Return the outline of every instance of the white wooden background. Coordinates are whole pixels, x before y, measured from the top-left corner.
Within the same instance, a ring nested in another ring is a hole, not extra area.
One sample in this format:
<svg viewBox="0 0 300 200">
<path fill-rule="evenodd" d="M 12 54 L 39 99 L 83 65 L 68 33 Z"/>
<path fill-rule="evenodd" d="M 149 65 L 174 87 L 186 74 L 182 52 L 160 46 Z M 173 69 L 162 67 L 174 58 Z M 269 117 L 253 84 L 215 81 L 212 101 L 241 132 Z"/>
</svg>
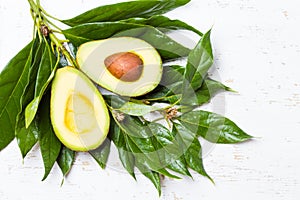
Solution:
<svg viewBox="0 0 300 200">
<path fill-rule="evenodd" d="M 300 2 L 296 0 L 193 0 L 189 5 L 172 12 L 167 16 L 181 19 L 204 31 L 213 26 L 212 40 L 214 45 L 216 62 L 213 77 L 218 74 L 218 79 L 233 88 L 239 91 L 239 95 L 225 94 L 225 115 L 239 124 L 245 131 L 260 138 L 253 141 L 237 145 L 219 145 L 214 147 L 204 160 L 208 173 L 215 179 L 215 185 L 199 175 L 194 175 L 194 179 L 173 180 L 167 179 L 163 182 L 163 194 L 160 199 L 167 200 L 191 200 L 196 199 L 211 200 L 218 199 L 295 200 L 300 198 L 300 42 Z M 75 200 L 84 199 L 88 200 L 109 198 L 114 199 L 138 200 L 142 199 L 149 200 L 159 199 L 154 188 L 149 181 L 142 176 L 138 176 L 138 182 L 134 181 L 129 175 L 119 170 L 119 164 L 112 161 L 105 171 L 101 170 L 93 160 L 85 153 L 79 153 L 71 173 L 65 181 L 64 185 L 60 186 L 62 175 L 56 165 L 47 180 L 42 183 L 43 165 L 39 150 L 37 145 L 23 163 L 15 140 L 4 150 L 0 152 L 0 200 L 52 199 L 59 200 L 71 199 Z M 4 67 L 11 57 L 30 40 L 32 24 L 26 0 L 0 0 L 0 70 Z M 49 1 L 43 0 L 42 3 L 48 11 L 59 18 L 67 18 L 98 5 L 119 1 L 99 0 L 77 0 L 71 1 L 53 0 Z M 112 160 L 116 159 L 116 155 L 112 155 Z"/>
</svg>

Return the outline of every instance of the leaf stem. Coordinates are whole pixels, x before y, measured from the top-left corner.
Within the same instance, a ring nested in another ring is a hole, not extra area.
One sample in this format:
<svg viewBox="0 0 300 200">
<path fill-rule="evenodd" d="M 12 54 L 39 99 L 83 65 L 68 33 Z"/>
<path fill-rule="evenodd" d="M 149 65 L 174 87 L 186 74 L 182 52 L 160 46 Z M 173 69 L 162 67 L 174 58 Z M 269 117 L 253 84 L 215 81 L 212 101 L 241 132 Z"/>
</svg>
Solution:
<svg viewBox="0 0 300 200">
<path fill-rule="evenodd" d="M 51 16 L 42 8 L 40 4 L 40 0 L 36 0 L 36 2 L 33 0 L 28 0 L 29 3 L 31 8 L 31 13 L 35 26 L 37 29 L 40 40 L 43 38 L 43 35 L 49 37 L 51 41 L 52 50 L 54 50 L 54 44 L 56 47 L 56 51 L 58 48 L 58 56 L 60 51 L 66 58 L 73 67 L 78 68 L 75 58 L 73 58 L 69 52 L 64 45 L 64 43 L 68 40 L 61 40 L 54 34 L 57 33 L 62 34 L 60 28 L 47 18 L 48 17 L 49 17 L 55 20 L 60 21 L 60 20 Z M 45 28 L 46 32 L 45 34 L 41 29 Z M 51 27 L 53 27 L 56 29 L 51 29 Z"/>
<path fill-rule="evenodd" d="M 78 68 L 77 64 L 74 58 L 72 57 L 63 44 L 62 41 L 59 40 L 54 33 L 50 32 L 52 33 L 49 33 L 49 37 L 54 44 L 58 47 L 60 51 L 67 59 L 70 63 L 70 64 L 76 68 Z"/>
<path fill-rule="evenodd" d="M 56 25 L 52 22 L 46 18 L 44 14 L 41 14 L 43 18 L 45 21 L 56 29 L 58 29 L 54 31 L 61 33 L 61 29 Z"/>
<path fill-rule="evenodd" d="M 39 39 L 40 43 L 42 41 L 42 37 L 41 33 L 38 29 L 38 24 L 36 20 L 36 17 L 33 9 L 30 9 L 30 11 L 32 18 L 34 22 L 34 30 L 35 28 L 38 34 Z"/>
</svg>

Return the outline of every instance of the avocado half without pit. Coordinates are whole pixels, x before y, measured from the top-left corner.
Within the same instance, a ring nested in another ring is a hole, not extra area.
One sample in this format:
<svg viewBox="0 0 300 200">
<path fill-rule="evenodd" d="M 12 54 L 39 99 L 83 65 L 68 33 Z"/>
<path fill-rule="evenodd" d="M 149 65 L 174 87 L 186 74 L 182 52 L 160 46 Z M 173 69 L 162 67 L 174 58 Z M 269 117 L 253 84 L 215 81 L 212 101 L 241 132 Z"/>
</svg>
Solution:
<svg viewBox="0 0 300 200">
<path fill-rule="evenodd" d="M 90 78 L 99 85 L 106 89 L 123 96 L 129 96 L 131 97 L 140 96 L 153 90 L 160 82 L 162 75 L 162 61 L 160 56 L 156 49 L 146 42 L 140 39 L 129 37 L 119 37 L 115 38 L 111 38 L 103 40 L 89 42 L 84 44 L 79 47 L 76 58 L 80 69 Z"/>
<path fill-rule="evenodd" d="M 51 92 L 51 112 L 50 114 L 51 120 L 55 134 L 64 145 L 69 148 L 76 151 L 87 151 L 95 149 L 103 143 L 108 133 L 109 129 L 110 118 L 108 112 L 104 99 L 93 82 L 77 69 L 70 67 L 65 67 L 57 70 L 56 75 L 53 81 Z"/>
</svg>

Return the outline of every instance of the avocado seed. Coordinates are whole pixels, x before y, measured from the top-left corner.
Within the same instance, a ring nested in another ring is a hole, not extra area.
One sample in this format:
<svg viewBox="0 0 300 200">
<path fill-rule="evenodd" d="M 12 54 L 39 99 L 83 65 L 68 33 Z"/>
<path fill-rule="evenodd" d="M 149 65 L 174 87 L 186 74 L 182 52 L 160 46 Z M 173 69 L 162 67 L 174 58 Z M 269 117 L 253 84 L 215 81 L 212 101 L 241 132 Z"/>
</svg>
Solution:
<svg viewBox="0 0 300 200">
<path fill-rule="evenodd" d="M 117 78 L 123 81 L 129 82 L 133 82 L 139 79 L 142 73 L 143 69 L 143 62 L 141 58 L 137 55 L 133 53 L 129 52 L 121 52 L 108 56 L 104 61 L 104 63 L 110 73 Z"/>
</svg>

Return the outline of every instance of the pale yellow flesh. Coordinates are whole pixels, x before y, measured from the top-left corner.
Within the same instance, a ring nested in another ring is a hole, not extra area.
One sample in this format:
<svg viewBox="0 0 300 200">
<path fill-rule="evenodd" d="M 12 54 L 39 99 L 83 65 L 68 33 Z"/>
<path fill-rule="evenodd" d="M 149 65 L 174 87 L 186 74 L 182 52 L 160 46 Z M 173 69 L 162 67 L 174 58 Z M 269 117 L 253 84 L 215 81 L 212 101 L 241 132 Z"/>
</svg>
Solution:
<svg viewBox="0 0 300 200">
<path fill-rule="evenodd" d="M 76 58 L 80 68 L 90 78 L 101 86 L 113 92 L 123 96 L 140 96 L 154 89 L 160 82 L 162 74 L 162 62 L 159 54 L 151 45 L 144 41 L 139 39 L 128 37 L 121 37 L 117 38 L 113 38 L 85 43 L 79 47 Z M 108 56 L 121 52 L 131 52 L 139 56 L 143 61 L 144 67 L 141 76 L 137 81 L 131 82 L 125 82 L 113 76 L 106 68 L 104 61 Z"/>
<path fill-rule="evenodd" d="M 109 127 L 109 115 L 104 101 L 100 93 L 90 80 L 81 72 L 71 67 L 65 67 L 57 71 L 52 87 L 51 102 L 51 119 L 55 133 L 63 144 L 73 150 L 80 151 L 86 151 L 94 149 L 100 146 L 105 139 L 107 135 Z"/>
<path fill-rule="evenodd" d="M 92 104 L 83 94 L 79 94 L 75 92 L 71 93 L 73 94 L 70 94 L 66 103 L 65 118 L 65 126 L 72 132 L 80 134 L 88 133 L 95 129 L 97 125 L 94 109 Z"/>
</svg>

